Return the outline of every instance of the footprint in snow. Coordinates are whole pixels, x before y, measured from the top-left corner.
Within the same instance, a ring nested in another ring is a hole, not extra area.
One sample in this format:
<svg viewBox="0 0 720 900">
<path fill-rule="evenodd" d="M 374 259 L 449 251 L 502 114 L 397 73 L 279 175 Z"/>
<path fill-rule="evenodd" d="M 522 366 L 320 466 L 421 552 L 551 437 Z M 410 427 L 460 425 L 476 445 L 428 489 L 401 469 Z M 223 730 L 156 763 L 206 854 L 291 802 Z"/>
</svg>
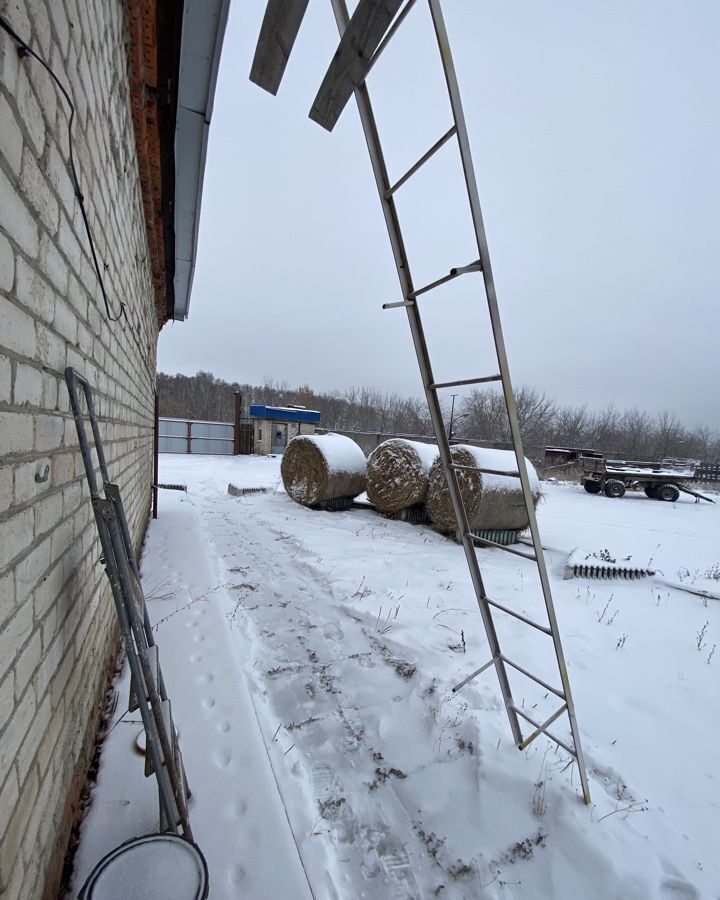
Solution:
<svg viewBox="0 0 720 900">
<path fill-rule="evenodd" d="M 660 884 L 661 896 L 670 900 L 696 900 L 701 896 L 696 888 L 688 882 L 679 878 L 667 878 Z"/>
</svg>

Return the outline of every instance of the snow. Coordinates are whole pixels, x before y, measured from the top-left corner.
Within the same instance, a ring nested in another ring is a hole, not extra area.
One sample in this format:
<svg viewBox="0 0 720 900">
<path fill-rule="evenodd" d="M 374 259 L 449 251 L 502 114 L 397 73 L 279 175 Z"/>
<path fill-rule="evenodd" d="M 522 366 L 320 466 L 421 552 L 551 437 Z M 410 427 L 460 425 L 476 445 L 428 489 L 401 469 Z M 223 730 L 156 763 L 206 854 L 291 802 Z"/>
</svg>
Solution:
<svg viewBox="0 0 720 900">
<path fill-rule="evenodd" d="M 634 466 L 606 465 L 606 471 L 608 475 L 614 474 L 633 475 L 644 477 L 666 477 L 672 480 L 687 478 L 694 479 L 694 469 L 664 469 L 642 468 Z"/>
<path fill-rule="evenodd" d="M 659 503 L 637 494 L 615 499 L 588 495 L 579 485 L 547 484 L 538 514 L 588 768 L 593 804 L 583 805 L 576 772 L 565 753 L 543 738 L 521 753 L 514 748 L 494 673 L 490 669 L 455 695 L 449 689 L 489 658 L 461 547 L 428 528 L 382 518 L 369 509 L 327 514 L 298 506 L 280 489 L 279 459 L 161 456 L 161 481 L 188 484 L 188 493 L 161 492 L 159 519 L 151 523 L 142 568 L 164 672 L 194 796 L 190 810 L 195 839 L 207 857 L 213 900 L 317 897 L 330 900 L 365 898 L 569 898 L 718 898 L 720 885 L 717 827 L 720 798 L 717 764 L 717 723 L 720 710 L 720 603 L 669 587 L 661 579 L 718 587 L 720 508 L 681 497 L 676 503 Z M 76 860 L 76 888 L 102 856 L 121 841 L 157 827 L 155 780 L 145 780 L 134 742 L 140 726 L 120 719 L 127 696 L 127 674 L 122 675 L 117 715 L 103 749 L 100 771 Z M 534 565 L 493 549 L 478 551 L 488 595 L 534 619 L 543 615 Z M 508 655 L 552 684 L 559 680 L 547 637 L 498 612 L 494 615 L 501 645 Z M 562 580 L 566 556 L 577 546 L 659 572 L 657 577 L 633 581 Z M 519 674 L 510 676 L 515 699 L 541 721 L 556 707 Z M 228 497 L 226 483 L 274 488 L 268 494 Z"/>
<path fill-rule="evenodd" d="M 384 446 L 388 444 L 396 442 L 407 445 L 415 451 L 421 465 L 424 474 L 428 475 L 431 468 L 438 456 L 438 449 L 436 444 L 432 444 L 404 439 L 391 439 L 378 446 Z"/>
<path fill-rule="evenodd" d="M 334 433 L 329 433 L 324 435 L 301 435 L 293 438 L 291 442 L 297 441 L 310 442 L 316 444 L 320 450 L 325 460 L 330 473 L 344 473 L 365 475 L 366 469 L 366 457 L 357 443 L 348 437 Z"/>
<path fill-rule="evenodd" d="M 515 453 L 511 451 L 492 448 L 481 448 L 470 445 L 455 445 L 458 449 L 462 449 L 471 453 L 475 460 L 475 464 L 480 468 L 491 469 L 502 472 L 518 472 Z M 520 485 L 519 480 L 515 477 L 490 474 L 482 474 L 483 491 L 512 490 L 518 490 Z M 526 458 L 526 462 L 531 492 L 535 494 L 540 493 L 540 483 L 535 469 L 532 463 Z"/>
<path fill-rule="evenodd" d="M 92 882 L 92 897 L 96 900 L 114 900 L 121 897 L 130 897 L 136 900 L 194 900 L 201 896 L 206 883 L 204 868 L 195 848 L 174 836 L 149 836 L 120 849 L 109 858 L 94 876 Z"/>
</svg>

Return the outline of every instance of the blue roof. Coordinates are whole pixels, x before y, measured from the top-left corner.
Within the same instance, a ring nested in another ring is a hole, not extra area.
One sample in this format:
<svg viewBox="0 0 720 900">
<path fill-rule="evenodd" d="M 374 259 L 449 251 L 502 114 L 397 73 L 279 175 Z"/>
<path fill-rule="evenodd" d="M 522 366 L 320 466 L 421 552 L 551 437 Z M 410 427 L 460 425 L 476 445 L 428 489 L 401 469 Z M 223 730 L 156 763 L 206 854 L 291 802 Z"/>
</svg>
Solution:
<svg viewBox="0 0 720 900">
<path fill-rule="evenodd" d="M 321 414 L 320 411 L 287 407 L 276 407 L 261 405 L 250 405 L 250 417 L 269 419 L 277 421 L 290 421 L 312 423 L 319 423 Z"/>
</svg>

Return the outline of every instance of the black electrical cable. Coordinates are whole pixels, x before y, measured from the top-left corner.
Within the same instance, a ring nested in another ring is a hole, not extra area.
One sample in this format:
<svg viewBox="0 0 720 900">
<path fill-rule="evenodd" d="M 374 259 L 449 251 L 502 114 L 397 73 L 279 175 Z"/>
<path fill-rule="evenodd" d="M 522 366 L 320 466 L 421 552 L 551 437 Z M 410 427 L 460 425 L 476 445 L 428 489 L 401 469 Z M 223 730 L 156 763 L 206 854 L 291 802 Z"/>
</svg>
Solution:
<svg viewBox="0 0 720 900">
<path fill-rule="evenodd" d="M 18 44 L 18 52 L 21 56 L 28 55 L 35 59 L 47 72 L 55 83 L 68 105 L 70 112 L 67 128 L 68 132 L 69 160 L 69 171 L 75 195 L 79 203 L 82 217 L 90 248 L 96 274 L 102 295 L 108 319 L 112 322 L 119 321 L 125 314 L 125 304 L 120 301 L 120 311 L 117 315 L 113 314 L 105 287 L 85 206 L 84 200 L 76 170 L 73 149 L 72 127 L 75 115 L 75 108 L 67 90 L 51 68 L 12 28 L 4 17 L 0 15 L 0 26 Z"/>
</svg>

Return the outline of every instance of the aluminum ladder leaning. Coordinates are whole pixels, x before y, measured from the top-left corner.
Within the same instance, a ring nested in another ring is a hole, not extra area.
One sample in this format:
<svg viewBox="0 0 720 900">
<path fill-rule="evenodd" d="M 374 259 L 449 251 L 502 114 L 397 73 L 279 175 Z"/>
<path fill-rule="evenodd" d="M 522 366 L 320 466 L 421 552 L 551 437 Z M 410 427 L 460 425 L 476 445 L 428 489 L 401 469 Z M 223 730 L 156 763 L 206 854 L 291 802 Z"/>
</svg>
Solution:
<svg viewBox="0 0 720 900">
<path fill-rule="evenodd" d="M 513 392 L 475 174 L 457 78 L 440 0 L 427 0 L 444 73 L 452 117 L 450 127 L 399 179 L 390 180 L 365 79 L 418 0 L 359 0 L 351 18 L 345 0 L 330 0 L 341 39 L 310 111 L 310 118 L 331 132 L 351 96 L 355 96 L 377 186 L 402 293 L 402 300 L 384 304 L 384 309 L 405 308 L 425 394 L 474 591 L 490 647 L 491 658 L 452 689 L 458 691 L 491 666 L 496 670 L 514 741 L 521 750 L 542 734 L 556 743 L 576 760 L 585 803 L 590 803 L 590 791 L 567 670 L 538 529 Z M 519 480 L 529 523 L 532 553 L 476 537 L 470 529 L 458 482 L 458 471 L 466 467 L 454 464 L 438 398 L 442 389 L 492 383 L 501 384 L 516 460 L 516 471 L 508 474 Z M 394 196 L 440 149 L 453 139 L 457 142 L 478 257 L 425 285 L 415 288 Z M 442 383 L 434 378 L 418 300 L 449 281 L 476 273 L 482 275 L 497 361 L 497 372 Z M 548 624 L 537 622 L 487 595 L 477 556 L 477 546 L 495 548 L 533 561 L 537 568 Z M 309 0 L 268 0 L 250 76 L 251 80 L 271 93 L 276 94 Z M 546 635 L 551 640 L 561 685 L 553 686 L 501 652 L 493 614 L 496 610 Z M 561 701 L 559 707 L 540 723 L 514 700 L 509 678 L 509 669 L 531 680 Z M 564 740 L 548 729 L 566 713 L 569 723 L 570 741 Z M 529 734 L 522 733 L 521 718 L 533 727 Z"/>
<path fill-rule="evenodd" d="M 87 380 L 73 368 L 67 367 L 65 374 L 93 509 L 103 552 L 101 560 L 110 583 L 119 623 L 131 673 L 129 710 L 139 709 L 146 735 L 146 777 L 154 773 L 158 784 L 160 815 L 160 830 L 176 833 L 189 840 L 193 840 L 186 802 L 190 796 L 175 728 L 159 661 L 158 650 L 152 630 L 140 581 L 140 574 L 118 486 L 110 481 L 91 388 Z M 98 483 L 85 421 L 86 416 L 89 420 L 102 484 L 102 493 Z M 85 399 L 86 415 L 82 413 L 79 388 Z"/>
</svg>

